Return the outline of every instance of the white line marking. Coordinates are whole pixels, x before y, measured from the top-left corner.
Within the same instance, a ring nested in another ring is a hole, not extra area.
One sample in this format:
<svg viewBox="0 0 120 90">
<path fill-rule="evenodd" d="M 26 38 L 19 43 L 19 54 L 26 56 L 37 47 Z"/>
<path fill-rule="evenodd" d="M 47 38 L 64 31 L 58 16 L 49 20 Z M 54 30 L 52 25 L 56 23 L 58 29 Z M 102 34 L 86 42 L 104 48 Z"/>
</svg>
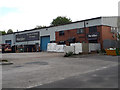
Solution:
<svg viewBox="0 0 120 90">
<path fill-rule="evenodd" d="M 113 65 L 105 67 L 106 66 L 102 67 L 101 67 L 97 69 L 87 71 L 81 74 L 81 75 L 84 74 L 97 71 L 105 69 L 110 67 L 117 66 L 115 65 L 117 64 Z M 32 85 L 26 88 L 33 88 L 38 86 L 45 85 L 40 83 L 39 85 L 39 83 L 35 85 Z M 48 83 L 44 83 L 46 84 L 54 82 L 55 81 L 49 81 Z M 60 78 L 62 79 L 60 80 L 64 79 L 66 78 Z M 80 75 L 80 73 L 77 74 Z M 65 77 L 67 78 L 69 77 Z"/>
</svg>

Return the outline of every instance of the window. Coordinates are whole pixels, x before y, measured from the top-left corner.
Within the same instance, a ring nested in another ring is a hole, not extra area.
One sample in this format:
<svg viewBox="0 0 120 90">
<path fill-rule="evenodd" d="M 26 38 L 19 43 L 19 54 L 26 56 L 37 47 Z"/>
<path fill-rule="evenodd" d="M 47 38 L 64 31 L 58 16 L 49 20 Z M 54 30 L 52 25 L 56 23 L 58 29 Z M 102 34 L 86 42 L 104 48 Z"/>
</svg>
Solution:
<svg viewBox="0 0 120 90">
<path fill-rule="evenodd" d="M 5 42 L 6 44 L 10 44 L 11 46 L 12 42 L 11 40 L 6 40 Z"/>
<path fill-rule="evenodd" d="M 90 27 L 89 29 L 89 33 L 92 33 L 97 32 L 97 27 L 95 25 L 94 27 Z"/>
<path fill-rule="evenodd" d="M 60 31 L 59 34 L 59 36 L 63 36 L 64 35 L 64 31 Z"/>
<path fill-rule="evenodd" d="M 84 33 L 84 29 L 80 28 L 81 29 L 77 29 L 77 34 L 83 34 Z"/>
</svg>

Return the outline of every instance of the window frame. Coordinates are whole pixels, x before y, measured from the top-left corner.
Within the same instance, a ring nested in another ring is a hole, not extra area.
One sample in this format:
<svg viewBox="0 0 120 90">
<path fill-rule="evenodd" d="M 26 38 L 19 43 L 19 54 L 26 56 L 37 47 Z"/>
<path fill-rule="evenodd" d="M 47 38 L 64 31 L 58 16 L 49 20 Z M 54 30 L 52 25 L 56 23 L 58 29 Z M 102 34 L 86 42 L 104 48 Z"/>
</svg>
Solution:
<svg viewBox="0 0 120 90">
<path fill-rule="evenodd" d="M 59 36 L 64 36 L 65 32 L 64 34 L 64 31 L 59 31 Z"/>
<path fill-rule="evenodd" d="M 77 29 L 77 34 L 84 34 L 85 32 L 84 28 L 81 28 Z"/>
<path fill-rule="evenodd" d="M 92 26 L 94 27 L 89 27 L 89 33 L 96 33 L 97 31 L 97 26 Z"/>
</svg>

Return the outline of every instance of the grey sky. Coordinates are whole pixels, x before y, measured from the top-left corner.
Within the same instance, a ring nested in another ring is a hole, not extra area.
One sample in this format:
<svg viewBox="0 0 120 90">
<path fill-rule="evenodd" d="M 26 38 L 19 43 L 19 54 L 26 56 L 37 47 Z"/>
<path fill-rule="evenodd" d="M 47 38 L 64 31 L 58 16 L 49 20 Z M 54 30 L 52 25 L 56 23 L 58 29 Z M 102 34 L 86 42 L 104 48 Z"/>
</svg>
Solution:
<svg viewBox="0 0 120 90">
<path fill-rule="evenodd" d="M 19 31 L 24 30 L 32 29 L 33 28 L 37 25 L 44 25 L 49 26 L 52 20 L 58 16 L 67 16 L 67 17 L 72 19 L 72 21 L 77 21 L 85 19 L 97 17 L 102 16 L 117 16 L 118 14 L 118 4 L 119 0 L 0 0 L 0 30 L 4 30 L 13 29 L 15 32 L 18 28 Z"/>
</svg>

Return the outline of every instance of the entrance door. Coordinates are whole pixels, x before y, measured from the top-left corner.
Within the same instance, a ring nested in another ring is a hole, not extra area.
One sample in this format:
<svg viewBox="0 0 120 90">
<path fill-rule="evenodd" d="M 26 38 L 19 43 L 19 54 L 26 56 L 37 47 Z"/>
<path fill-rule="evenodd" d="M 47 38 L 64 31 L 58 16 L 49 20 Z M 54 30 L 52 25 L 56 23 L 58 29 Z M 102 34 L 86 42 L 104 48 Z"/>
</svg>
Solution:
<svg viewBox="0 0 120 90">
<path fill-rule="evenodd" d="M 47 51 L 47 46 L 49 42 L 50 44 L 50 36 L 44 36 L 42 37 L 41 38 L 41 44 L 40 48 L 41 46 L 41 51 Z"/>
</svg>

